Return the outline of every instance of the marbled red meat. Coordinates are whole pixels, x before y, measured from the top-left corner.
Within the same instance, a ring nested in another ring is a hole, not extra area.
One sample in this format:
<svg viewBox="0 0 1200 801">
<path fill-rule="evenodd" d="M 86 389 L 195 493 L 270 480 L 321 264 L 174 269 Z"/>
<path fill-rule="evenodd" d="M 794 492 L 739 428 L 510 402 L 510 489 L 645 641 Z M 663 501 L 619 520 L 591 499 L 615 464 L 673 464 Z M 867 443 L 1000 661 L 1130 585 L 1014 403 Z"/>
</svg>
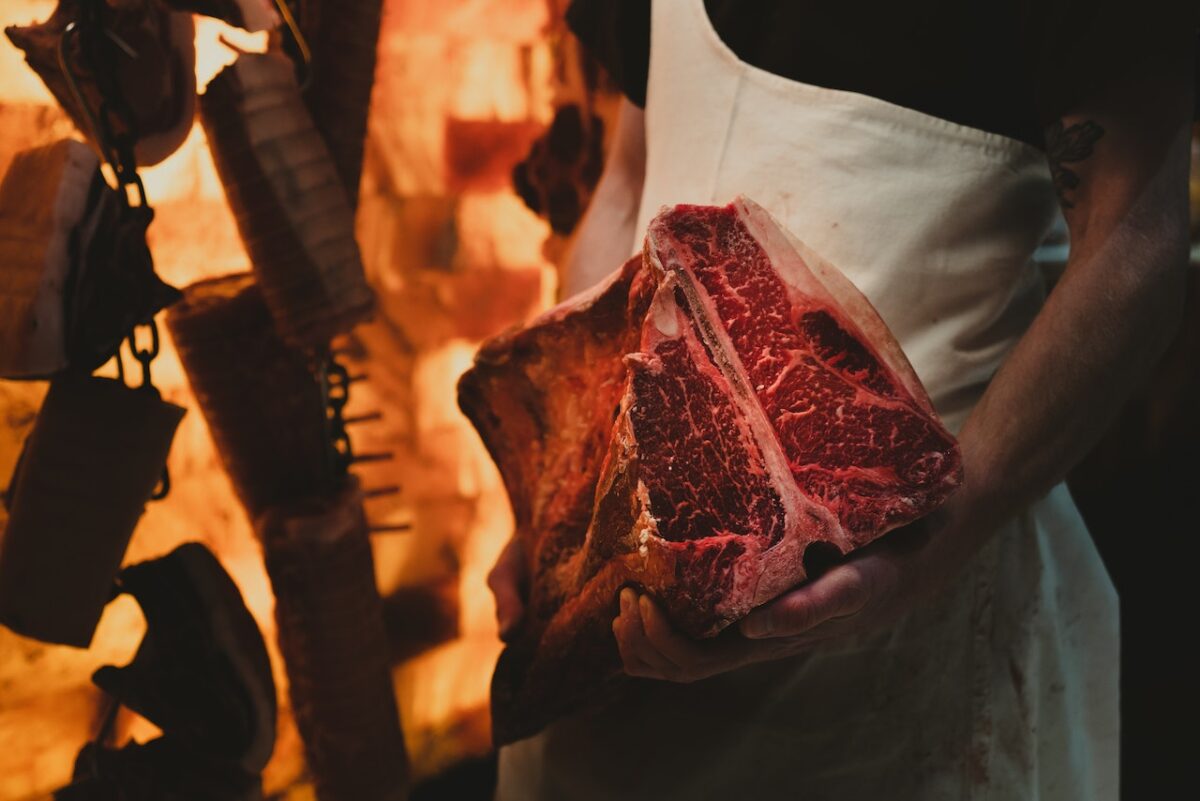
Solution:
<svg viewBox="0 0 1200 801">
<path fill-rule="evenodd" d="M 501 656 L 493 683 L 493 734 L 499 744 L 528 736 L 555 718 L 611 692 L 621 673 L 610 625 L 620 587 L 634 584 L 657 599 L 679 629 L 696 637 L 713 634 L 806 578 L 805 553 L 815 545 L 844 554 L 930 512 L 944 501 L 961 480 L 960 456 L 899 346 L 868 302 L 838 271 L 794 239 L 752 201 L 740 198 L 727 207 L 679 206 L 663 210 L 649 225 L 643 259 L 631 261 L 601 288 L 557 308 L 522 331 L 489 342 L 460 385 L 460 405 L 475 424 L 503 474 L 532 576 L 530 609 L 521 631 Z"/>
<path fill-rule="evenodd" d="M 727 207 L 679 206 L 659 216 L 651 226 L 651 239 L 662 269 L 683 271 L 700 286 L 742 364 L 745 377 L 774 428 L 797 483 L 807 495 L 833 511 L 854 544 L 860 544 L 925 512 L 945 491 L 937 476 L 955 474 L 955 444 L 936 418 L 914 375 L 909 384 L 919 390 L 914 396 L 907 392 L 897 373 L 912 372 L 906 361 L 890 369 L 882 356 L 873 349 L 867 327 L 892 339 L 877 317 L 857 323 L 832 298 L 809 268 L 800 285 L 791 287 L 743 220 L 750 213 L 733 204 Z"/>
<path fill-rule="evenodd" d="M 671 339 L 652 346 L 650 359 L 633 362 L 630 392 L 639 400 L 628 409 L 632 428 L 638 441 L 642 482 L 647 486 L 651 513 L 659 522 L 658 535 L 667 541 L 680 542 L 725 534 L 744 535 L 756 534 L 772 545 L 782 537 L 782 505 L 770 483 L 765 464 L 739 419 L 738 410 L 719 375 L 701 368 L 685 340 Z M 712 363 L 701 362 L 706 369 Z M 706 436 L 695 436 L 701 430 Z"/>
</svg>

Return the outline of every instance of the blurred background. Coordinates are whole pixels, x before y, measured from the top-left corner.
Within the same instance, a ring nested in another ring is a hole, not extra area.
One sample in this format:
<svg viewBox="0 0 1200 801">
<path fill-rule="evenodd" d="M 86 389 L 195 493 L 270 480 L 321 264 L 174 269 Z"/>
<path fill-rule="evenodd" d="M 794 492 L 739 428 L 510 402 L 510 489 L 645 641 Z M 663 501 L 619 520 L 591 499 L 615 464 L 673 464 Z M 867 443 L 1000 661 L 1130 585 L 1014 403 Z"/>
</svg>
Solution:
<svg viewBox="0 0 1200 801">
<path fill-rule="evenodd" d="M 382 421 L 355 434 L 357 449 L 393 452 L 393 461 L 358 468 L 368 484 L 401 484 L 400 494 L 367 501 L 373 525 L 411 524 L 409 531 L 374 538 L 377 579 L 385 604 L 394 683 L 419 798 L 488 798 L 494 771 L 487 706 L 488 683 L 499 647 L 485 575 L 512 528 L 507 500 L 491 461 L 455 403 L 455 384 L 481 341 L 553 304 L 567 241 L 599 175 L 617 96 L 567 32 L 562 17 L 567 0 L 385 0 L 357 220 L 358 241 L 380 306 L 376 320 L 353 333 L 347 358 L 370 379 L 355 387 L 350 413 L 381 410 Z M 1193 247 L 1186 320 L 1172 348 L 1089 459 L 1073 474 L 1071 484 L 1123 598 L 1126 777 L 1148 792 L 1155 782 L 1182 781 L 1186 739 L 1164 735 L 1195 713 L 1195 693 L 1180 620 L 1194 605 L 1186 563 L 1175 555 L 1197 531 L 1189 497 L 1200 476 L 1195 459 L 1200 442 L 1200 248 Z M 234 577 L 269 642 L 281 695 L 279 740 L 265 775 L 266 792 L 278 798 L 310 798 L 301 745 L 286 704 L 285 677 L 274 643 L 273 601 L 257 542 L 229 484 L 166 335 L 155 378 L 166 399 L 189 408 L 170 455 L 173 490 L 167 501 L 148 506 L 126 557 L 131 562 L 159 555 L 188 539 L 206 542 Z M 43 645 L 0 629 L 0 801 L 34 798 L 68 782 L 75 753 L 95 732 L 104 703 L 89 677 L 99 665 L 129 661 L 145 627 L 135 603 L 124 597 L 109 605 L 90 650 Z M 159 274 L 176 286 L 249 267 L 198 122 L 181 150 L 143 174 L 156 217 L 148 235 Z M 15 152 L 71 135 L 74 127 L 14 47 L 0 38 L 0 174 Z M 0 475 L 8 477 L 46 389 L 41 382 L 0 382 Z M 198 76 L 201 87 L 236 55 L 221 38 L 253 51 L 266 39 L 197 17 Z M 46 19 L 55 4 L 46 0 L 3 0 L 0 25 Z M 1193 140 L 1192 239 L 1200 243 L 1200 134 Z M 1060 237 L 1040 251 L 1049 283 L 1060 269 L 1068 246 Z M 130 714 L 117 720 L 117 740 L 152 737 L 150 725 Z"/>
</svg>

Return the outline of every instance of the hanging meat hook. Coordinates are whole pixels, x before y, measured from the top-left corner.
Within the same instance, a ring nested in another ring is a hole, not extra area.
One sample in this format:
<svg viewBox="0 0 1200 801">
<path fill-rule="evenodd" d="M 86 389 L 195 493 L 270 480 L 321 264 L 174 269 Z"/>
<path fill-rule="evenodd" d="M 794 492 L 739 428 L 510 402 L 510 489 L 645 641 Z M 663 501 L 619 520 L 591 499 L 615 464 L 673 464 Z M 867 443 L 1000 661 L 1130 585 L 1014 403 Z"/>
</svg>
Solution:
<svg viewBox="0 0 1200 801">
<path fill-rule="evenodd" d="M 59 66 L 75 102 L 82 112 L 88 124 L 88 133 L 99 149 L 103 158 L 113 171 L 116 178 L 121 199 L 126 206 L 147 207 L 147 202 L 143 183 L 137 171 L 132 149 L 136 138 L 130 115 L 117 111 L 122 123 L 129 128 L 125 143 L 115 142 L 110 124 L 100 119 L 85 99 L 67 54 L 69 40 L 80 36 L 81 30 L 78 21 L 71 21 L 65 28 L 60 38 L 57 51 Z M 108 28 L 101 25 L 101 31 L 123 52 L 132 58 L 137 58 L 137 51 Z M 128 191 L 129 185 L 136 189 L 136 202 L 131 203 Z"/>
<path fill-rule="evenodd" d="M 81 51 L 100 89 L 101 97 L 99 113 L 86 102 L 68 55 L 69 44 L 83 35 L 83 28 L 88 27 L 92 33 L 100 33 L 132 60 L 138 57 L 137 51 L 105 25 L 100 17 L 100 6 L 84 4 L 80 19 L 68 23 L 59 39 L 57 54 L 60 69 L 74 99 L 86 119 L 91 137 L 114 173 L 117 184 L 116 191 L 121 201 L 122 219 L 139 218 L 141 237 L 153 216 L 137 166 L 134 150 L 137 134 L 134 118 L 114 76 L 110 74 L 102 75 L 97 68 L 99 59 L 95 51 L 81 41 Z M 141 364 L 142 376 L 141 388 L 158 395 L 151 378 L 151 363 L 159 354 L 159 333 L 155 319 L 151 316 L 135 323 L 125 338 L 132 355 Z M 170 487 L 169 471 L 164 464 L 161 480 L 150 499 L 158 500 L 166 496 Z M 144 326 L 149 329 L 151 343 L 149 348 L 141 348 L 137 341 L 137 329 Z M 117 363 L 119 377 L 124 381 L 124 371 L 118 342 L 114 356 Z M 110 116 L 116 118 L 123 130 L 119 136 L 114 134 Z M 142 249 L 152 272 L 153 266 L 149 252 L 142 241 Z M 130 186 L 136 193 L 131 199 Z"/>
<path fill-rule="evenodd" d="M 311 49 L 292 12 L 287 0 L 273 0 L 301 58 L 301 63 L 298 67 L 300 92 L 304 92 L 311 85 L 313 72 Z"/>
</svg>

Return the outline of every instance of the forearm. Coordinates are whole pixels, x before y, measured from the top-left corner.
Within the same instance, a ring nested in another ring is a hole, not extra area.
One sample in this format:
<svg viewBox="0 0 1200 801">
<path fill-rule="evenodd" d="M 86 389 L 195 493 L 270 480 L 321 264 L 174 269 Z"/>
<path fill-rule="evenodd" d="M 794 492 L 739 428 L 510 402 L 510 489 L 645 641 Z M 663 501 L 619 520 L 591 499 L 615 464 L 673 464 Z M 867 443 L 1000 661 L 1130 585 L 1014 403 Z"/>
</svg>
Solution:
<svg viewBox="0 0 1200 801">
<path fill-rule="evenodd" d="M 593 286 L 621 265 L 635 250 L 634 238 L 639 196 L 622 180 L 602 180 L 598 185 L 573 241 L 564 272 L 564 281 L 560 294 L 564 299 Z"/>
<path fill-rule="evenodd" d="M 565 298 L 591 287 L 617 268 L 636 251 L 635 232 L 644 175 L 645 151 L 642 111 L 627 101 L 623 101 L 614 135 L 614 141 L 603 172 L 568 254 L 560 296 Z"/>
<path fill-rule="evenodd" d="M 1137 197 L 1115 217 L 1102 207 L 1087 219 L 1074 221 L 1073 228 L 1079 235 L 1064 274 L 1040 314 L 1006 360 L 961 432 L 966 481 L 961 509 L 969 511 L 969 528 L 983 538 L 996 522 L 1050 489 L 1088 452 L 1165 349 L 1180 320 L 1186 279 L 1187 241 L 1185 186 L 1173 173 L 1161 175 L 1143 185 Z M 1164 162 L 1163 170 L 1175 170 L 1186 163 L 1186 139 L 1181 135 Z"/>
</svg>

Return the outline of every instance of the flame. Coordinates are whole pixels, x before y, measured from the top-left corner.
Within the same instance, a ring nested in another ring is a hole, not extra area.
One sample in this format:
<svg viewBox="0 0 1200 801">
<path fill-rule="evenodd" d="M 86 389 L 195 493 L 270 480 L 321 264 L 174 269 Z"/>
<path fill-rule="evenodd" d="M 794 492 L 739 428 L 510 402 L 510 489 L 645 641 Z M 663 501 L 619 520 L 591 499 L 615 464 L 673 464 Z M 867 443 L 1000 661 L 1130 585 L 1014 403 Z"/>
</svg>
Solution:
<svg viewBox="0 0 1200 801">
<path fill-rule="evenodd" d="M 3 99 L 5 103 L 35 103 L 41 105 L 48 105 L 54 102 L 51 94 L 41 81 L 26 65 L 22 53 L 10 44 L 4 36 L 0 41 L 0 74 L 3 78 Z M 22 25 L 48 18 L 57 4 L 52 0 L 9 0 L 5 4 L 2 22 L 5 26 L 13 24 Z"/>
</svg>

